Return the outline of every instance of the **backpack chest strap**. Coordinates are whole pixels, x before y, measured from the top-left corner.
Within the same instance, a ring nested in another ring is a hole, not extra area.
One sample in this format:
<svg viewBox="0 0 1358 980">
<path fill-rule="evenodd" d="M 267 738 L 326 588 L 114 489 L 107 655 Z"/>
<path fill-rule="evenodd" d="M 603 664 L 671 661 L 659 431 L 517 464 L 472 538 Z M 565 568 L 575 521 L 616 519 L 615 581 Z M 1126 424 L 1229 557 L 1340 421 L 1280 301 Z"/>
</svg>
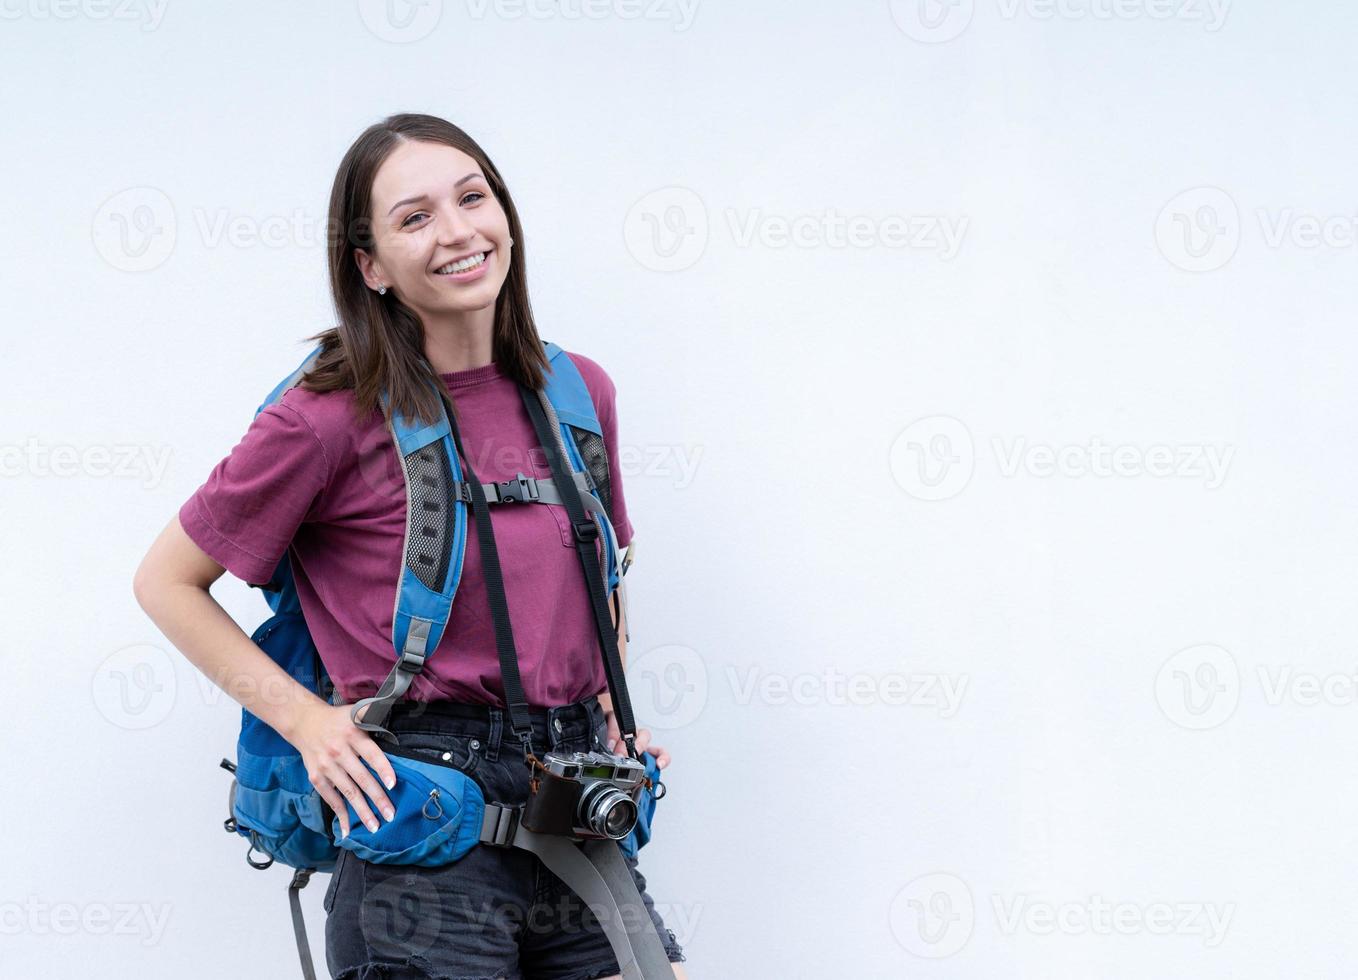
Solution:
<svg viewBox="0 0 1358 980">
<path fill-rule="evenodd" d="M 511 480 L 481 484 L 487 503 L 538 503 L 564 505 L 563 498 L 554 478 L 533 478 L 519 472 Z M 593 489 L 593 481 L 587 471 L 573 473 L 576 497 L 581 490 L 587 493 Z M 456 499 L 470 504 L 473 500 L 471 487 L 468 481 L 462 480 L 454 482 Z"/>
</svg>

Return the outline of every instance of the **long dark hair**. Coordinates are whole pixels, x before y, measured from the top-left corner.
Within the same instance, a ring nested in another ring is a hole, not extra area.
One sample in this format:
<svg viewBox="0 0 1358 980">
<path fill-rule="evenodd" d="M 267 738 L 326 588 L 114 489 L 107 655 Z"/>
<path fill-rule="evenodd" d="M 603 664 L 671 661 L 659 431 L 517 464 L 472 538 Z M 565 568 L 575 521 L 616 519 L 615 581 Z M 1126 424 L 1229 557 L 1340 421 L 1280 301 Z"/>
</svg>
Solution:
<svg viewBox="0 0 1358 980">
<path fill-rule="evenodd" d="M 367 286 L 352 254 L 355 248 L 373 249 L 371 189 L 378 169 L 394 149 L 404 141 L 425 141 L 453 146 L 477 161 L 507 217 L 512 247 L 509 272 L 496 301 L 491 356 L 504 373 L 531 389 L 541 388 L 548 365 L 533 317 L 527 291 L 523 233 L 515 205 L 497 168 L 473 138 L 447 120 L 424 114 L 394 114 L 363 131 L 341 161 L 331 190 L 327 228 L 329 277 L 339 325 L 306 338 L 323 344 L 320 356 L 298 385 L 316 393 L 352 388 L 357 418 L 366 419 L 380 404 L 380 393 L 385 387 L 393 411 L 430 424 L 439 417 L 438 392 L 443 385 L 424 354 L 424 330 L 419 318 L 390 291 L 381 296 Z"/>
</svg>

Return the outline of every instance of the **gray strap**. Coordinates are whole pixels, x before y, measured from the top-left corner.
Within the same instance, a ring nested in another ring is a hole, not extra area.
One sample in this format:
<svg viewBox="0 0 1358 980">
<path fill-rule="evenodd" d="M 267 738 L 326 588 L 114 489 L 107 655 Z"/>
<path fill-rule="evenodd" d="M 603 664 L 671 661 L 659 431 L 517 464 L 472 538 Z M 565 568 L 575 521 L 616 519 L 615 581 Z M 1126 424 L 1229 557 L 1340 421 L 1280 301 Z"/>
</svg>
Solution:
<svg viewBox="0 0 1358 980">
<path fill-rule="evenodd" d="M 403 697 L 422 670 L 427 654 L 427 643 L 432 625 L 428 620 L 412 619 L 407 635 L 405 649 L 375 696 L 358 700 L 351 710 L 351 718 L 356 726 L 366 731 L 394 738 L 383 726 L 389 715 L 393 704 Z M 357 716 L 368 705 L 362 721 Z"/>
<path fill-rule="evenodd" d="M 304 916 L 300 904 L 299 891 L 306 886 L 314 869 L 297 869 L 289 886 L 289 899 L 296 943 L 304 980 L 316 980 L 316 976 L 307 934 Z"/>
<path fill-rule="evenodd" d="M 535 854 L 583 900 L 595 910 L 619 964 L 622 980 L 673 980 L 673 971 L 653 923 L 615 841 L 601 839 L 586 841 L 581 845 L 569 838 L 556 835 L 538 834 L 517 825 L 511 844 Z M 492 805 L 488 805 L 486 823 L 499 823 L 501 815 L 491 816 Z"/>
<path fill-rule="evenodd" d="M 630 871 L 623 858 L 619 842 L 606 839 L 595 839 L 584 842 L 581 849 L 589 862 L 598 872 L 620 908 L 630 910 L 629 915 L 623 918 L 641 976 L 645 980 L 655 976 L 659 980 L 673 980 L 673 970 L 649 912 L 646 908 Z"/>
<path fill-rule="evenodd" d="M 625 571 L 613 526 L 599 500 L 584 486 L 579 486 L 578 491 L 583 506 L 588 513 L 598 513 L 601 524 L 606 528 L 614 558 L 614 565 L 618 578 L 617 590 L 620 595 L 624 630 L 623 637 L 630 642 L 630 618 L 628 614 L 627 595 L 624 575 Z"/>
</svg>

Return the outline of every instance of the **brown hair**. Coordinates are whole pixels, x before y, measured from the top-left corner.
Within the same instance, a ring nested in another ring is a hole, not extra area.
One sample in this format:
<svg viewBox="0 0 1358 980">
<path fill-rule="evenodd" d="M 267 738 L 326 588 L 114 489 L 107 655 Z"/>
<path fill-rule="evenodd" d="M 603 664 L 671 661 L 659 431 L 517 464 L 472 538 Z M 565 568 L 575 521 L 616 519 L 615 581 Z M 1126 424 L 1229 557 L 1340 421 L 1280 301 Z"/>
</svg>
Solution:
<svg viewBox="0 0 1358 980">
<path fill-rule="evenodd" d="M 439 417 L 438 392 L 443 385 L 424 353 L 424 329 L 418 317 L 390 291 L 383 296 L 368 288 L 352 255 L 353 248 L 373 249 L 371 195 L 375 174 L 392 151 L 404 141 L 425 141 L 453 146 L 476 160 L 508 218 L 509 233 L 515 244 L 510 255 L 510 268 L 495 305 L 491 358 L 505 374 L 531 389 L 541 389 L 547 364 L 528 298 L 522 229 L 514 203 L 497 168 L 473 138 L 445 119 L 423 114 L 395 114 L 366 129 L 351 146 L 340 163 L 330 194 L 328 260 L 332 296 L 339 325 L 306 338 L 322 344 L 320 356 L 298 385 L 316 393 L 352 388 L 358 419 L 365 419 L 378 407 L 381 390 L 387 390 L 392 411 L 430 423 Z"/>
</svg>

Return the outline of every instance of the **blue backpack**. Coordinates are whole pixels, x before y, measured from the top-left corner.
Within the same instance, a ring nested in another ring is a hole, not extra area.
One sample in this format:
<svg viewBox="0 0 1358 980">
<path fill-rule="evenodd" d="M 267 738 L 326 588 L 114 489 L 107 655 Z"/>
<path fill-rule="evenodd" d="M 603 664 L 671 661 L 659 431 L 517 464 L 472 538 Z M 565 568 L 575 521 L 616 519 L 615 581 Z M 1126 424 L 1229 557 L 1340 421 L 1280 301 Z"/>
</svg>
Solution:
<svg viewBox="0 0 1358 980">
<path fill-rule="evenodd" d="M 393 700 L 402 697 L 445 631 L 461 574 L 468 530 L 468 504 L 471 496 L 446 415 L 430 426 L 389 411 L 384 392 L 383 407 L 405 477 L 409 514 L 392 636 L 397 663 L 376 696 L 355 703 L 354 713 L 371 704 L 359 727 L 378 733 Z M 313 976 L 298 893 L 315 871 L 331 872 L 338 857 L 338 820 L 312 786 L 300 753 L 264 721 L 243 709 L 235 763 L 223 758 L 221 766 L 233 774 L 225 829 L 250 841 L 245 860 L 254 868 L 265 869 L 277 862 L 295 869 L 288 891 L 304 974 Z M 623 578 L 628 562 L 620 557 L 613 528 L 608 461 L 592 398 L 573 361 L 558 345 L 546 341 L 544 348 L 549 364 L 544 394 L 561 436 L 557 449 L 568 459 L 575 486 L 566 490 L 582 499 L 603 540 L 607 599 L 621 599 L 621 615 L 626 616 L 626 591 Z M 294 583 L 289 555 L 284 553 L 268 585 L 260 586 L 273 613 L 252 635 L 252 640 L 301 685 L 330 702 L 335 693 L 304 619 Z M 512 480 L 480 485 L 488 503 L 562 503 L 561 490 L 552 479 L 535 479 L 520 473 Z M 633 857 L 649 838 L 656 794 L 645 794 L 636 828 L 621 844 L 623 854 Z M 319 346 L 268 395 L 255 414 L 275 403 L 304 376 L 320 353 Z M 474 796 L 459 824 L 470 847 L 483 819 Z M 660 775 L 652 756 L 646 753 L 647 776 L 658 784 Z"/>
</svg>

